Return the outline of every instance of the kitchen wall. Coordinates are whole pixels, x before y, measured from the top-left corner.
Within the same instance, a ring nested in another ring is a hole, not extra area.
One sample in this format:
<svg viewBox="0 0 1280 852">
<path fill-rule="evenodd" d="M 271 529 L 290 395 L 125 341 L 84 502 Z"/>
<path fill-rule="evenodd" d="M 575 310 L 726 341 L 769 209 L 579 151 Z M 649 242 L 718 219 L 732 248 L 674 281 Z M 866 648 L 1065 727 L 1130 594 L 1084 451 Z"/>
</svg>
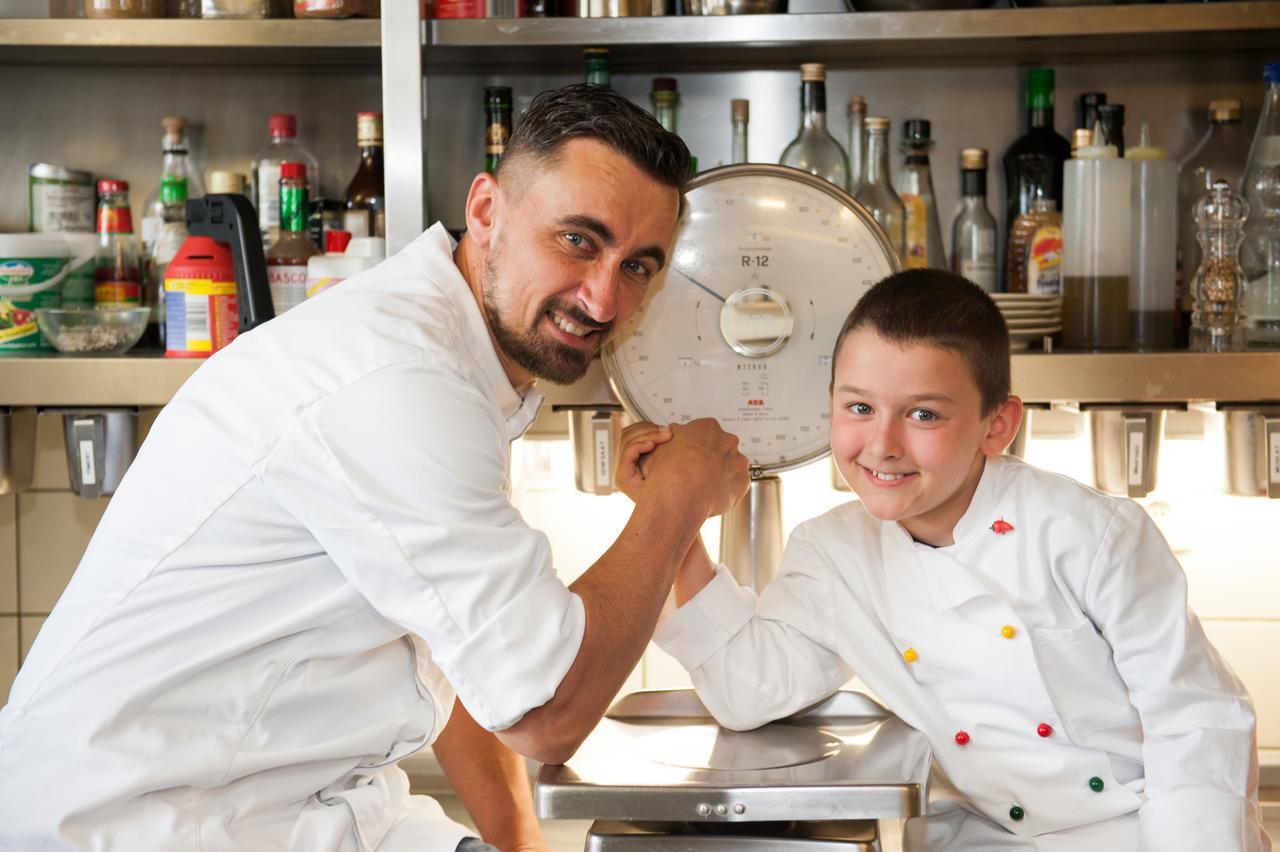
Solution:
<svg viewBox="0 0 1280 852">
<path fill-rule="evenodd" d="M 1192 411 L 1171 418 L 1161 454 L 1159 488 L 1143 502 L 1175 549 L 1188 575 L 1191 604 L 1212 640 L 1247 685 L 1258 707 L 1260 746 L 1280 750 L 1280 685 L 1273 676 L 1280 665 L 1280 564 L 1275 533 L 1280 527 L 1280 502 L 1224 494 L 1222 415 Z M 108 500 L 84 500 L 68 492 L 60 415 L 42 415 L 39 420 L 33 491 L 0 497 L 0 698 L 5 696 L 20 661 L 70 577 Z M 567 583 L 584 571 L 612 542 L 625 523 L 631 505 L 624 496 L 595 497 L 574 490 L 571 446 L 562 439 L 518 442 L 513 461 L 514 499 L 529 523 L 550 535 L 558 572 Z M 1089 442 L 1081 415 L 1034 411 L 1028 460 L 1088 482 L 1091 478 Z M 784 530 L 851 497 L 832 488 L 829 462 L 825 460 L 784 474 Z M 689 678 L 670 658 L 652 646 L 625 688 L 687 686 Z M 712 520 L 703 531 L 712 553 L 716 548 L 718 523 Z M 154 412 L 143 411 L 139 431 L 144 435 Z"/>
</svg>

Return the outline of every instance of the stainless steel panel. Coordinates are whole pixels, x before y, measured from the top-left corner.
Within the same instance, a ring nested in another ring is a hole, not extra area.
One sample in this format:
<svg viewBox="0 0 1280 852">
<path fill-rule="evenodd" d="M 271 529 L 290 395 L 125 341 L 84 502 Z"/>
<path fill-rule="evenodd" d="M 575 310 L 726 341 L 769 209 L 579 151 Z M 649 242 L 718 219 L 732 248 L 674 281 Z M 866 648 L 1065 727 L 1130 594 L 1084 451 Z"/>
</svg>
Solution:
<svg viewBox="0 0 1280 852">
<path fill-rule="evenodd" d="M 588 830 L 585 847 L 586 852 L 701 852 L 755 852 L 879 852 L 880 847 L 875 821 L 835 821 L 732 826 L 724 824 L 672 823 L 630 823 L 611 821 L 597 821 Z M 753 833 L 744 833 L 734 828 L 746 829 Z"/>
<path fill-rule="evenodd" d="M 909 817 L 920 813 L 926 796 L 931 753 L 923 736 L 862 695 L 843 692 L 805 713 L 746 732 L 728 731 L 715 724 L 690 689 L 629 695 L 616 705 L 566 765 L 541 767 L 534 793 L 537 812 L 541 818 L 677 822 L 747 823 L 789 820 L 841 820 Z"/>
<path fill-rule="evenodd" d="M 420 234 L 427 224 L 426 152 L 424 146 L 426 108 L 422 44 L 423 31 L 417 2 L 391 2 L 384 5 L 382 12 L 382 85 L 384 112 L 384 145 L 387 254 L 396 253 Z"/>
</svg>

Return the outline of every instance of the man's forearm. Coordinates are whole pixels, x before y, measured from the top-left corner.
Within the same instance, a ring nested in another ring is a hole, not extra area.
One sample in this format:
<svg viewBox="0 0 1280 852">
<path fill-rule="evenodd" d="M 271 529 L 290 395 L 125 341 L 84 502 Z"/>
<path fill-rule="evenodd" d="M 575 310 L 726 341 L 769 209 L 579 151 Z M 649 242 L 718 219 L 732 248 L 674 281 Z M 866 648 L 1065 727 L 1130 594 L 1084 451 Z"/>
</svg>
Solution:
<svg viewBox="0 0 1280 852">
<path fill-rule="evenodd" d="M 481 727 L 474 721 L 460 701 L 456 701 L 449 723 L 432 746 L 446 777 L 475 823 L 483 840 L 506 852 L 546 849 L 534 814 L 524 758 L 501 743 L 496 736 Z"/>
</svg>

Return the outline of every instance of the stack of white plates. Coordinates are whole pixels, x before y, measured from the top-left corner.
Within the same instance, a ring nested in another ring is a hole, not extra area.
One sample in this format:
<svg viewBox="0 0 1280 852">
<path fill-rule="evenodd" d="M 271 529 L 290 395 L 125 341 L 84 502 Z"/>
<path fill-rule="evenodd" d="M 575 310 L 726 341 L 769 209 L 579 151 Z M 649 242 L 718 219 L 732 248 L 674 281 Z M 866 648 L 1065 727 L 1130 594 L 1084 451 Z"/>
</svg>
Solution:
<svg viewBox="0 0 1280 852">
<path fill-rule="evenodd" d="M 1032 342 L 1060 331 L 1062 327 L 1062 298 L 1058 296 L 1049 296 L 1020 293 L 993 293 L 992 297 L 1005 319 L 1008 326 L 1012 349 L 1025 349 Z"/>
</svg>

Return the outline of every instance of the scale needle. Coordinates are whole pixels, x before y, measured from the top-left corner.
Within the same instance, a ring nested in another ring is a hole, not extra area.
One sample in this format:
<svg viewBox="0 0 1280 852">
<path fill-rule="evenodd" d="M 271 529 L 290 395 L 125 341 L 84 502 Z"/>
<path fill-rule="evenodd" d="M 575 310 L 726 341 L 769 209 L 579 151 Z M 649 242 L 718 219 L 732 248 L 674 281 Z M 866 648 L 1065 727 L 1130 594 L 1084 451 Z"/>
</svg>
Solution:
<svg viewBox="0 0 1280 852">
<path fill-rule="evenodd" d="M 683 271 L 673 265 L 670 270 L 678 273 L 689 281 L 715 298 L 722 303 L 726 302 L 726 299 L 705 285 L 693 278 Z"/>
</svg>

